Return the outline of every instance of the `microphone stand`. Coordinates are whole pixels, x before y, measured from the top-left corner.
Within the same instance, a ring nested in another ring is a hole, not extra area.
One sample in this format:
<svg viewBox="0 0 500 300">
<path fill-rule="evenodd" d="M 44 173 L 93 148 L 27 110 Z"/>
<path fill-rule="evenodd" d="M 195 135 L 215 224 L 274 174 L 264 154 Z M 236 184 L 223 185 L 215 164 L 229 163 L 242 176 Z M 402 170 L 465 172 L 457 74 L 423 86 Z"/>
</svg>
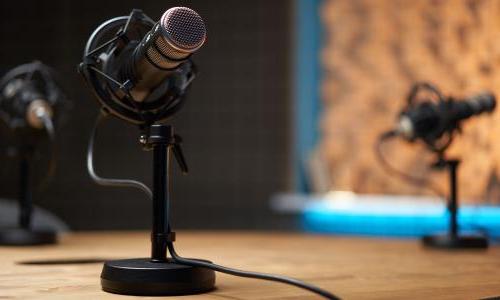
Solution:
<svg viewBox="0 0 500 300">
<path fill-rule="evenodd" d="M 457 173 L 460 160 L 456 159 L 446 159 L 441 152 L 437 162 L 433 164 L 433 167 L 437 169 L 447 169 L 449 176 L 449 193 L 447 207 L 449 215 L 449 225 L 448 232 L 443 235 L 432 235 L 424 236 L 422 239 L 423 244 L 428 247 L 450 249 L 484 249 L 488 247 L 488 242 L 487 238 L 481 235 L 463 234 L 465 233 L 459 234 L 458 215 L 458 196 Z"/>
<path fill-rule="evenodd" d="M 33 229 L 32 224 L 33 207 L 32 198 L 33 198 L 31 168 L 32 170 L 32 159 L 34 150 L 32 146 L 24 145 L 18 148 L 19 164 L 19 195 L 18 204 L 19 210 L 18 223 L 18 227 L 14 228 L 5 228 L 0 230 L 0 245 L 21 246 L 49 244 L 53 244 L 57 242 L 57 236 L 54 231 Z"/>
<path fill-rule="evenodd" d="M 161 124 L 154 124 L 147 127 L 146 134 L 141 135 L 140 141 L 145 150 L 153 150 L 153 192 L 151 244 L 151 258 L 145 258 L 114 260 L 105 262 L 101 275 L 101 284 L 104 291 L 120 294 L 150 296 L 173 295 L 186 295 L 206 292 L 212 290 L 215 284 L 215 271 L 204 268 L 177 264 L 172 259 L 167 257 L 167 244 L 175 241 L 175 233 L 171 231 L 169 219 L 170 203 L 170 185 L 171 157 L 173 153 L 182 171 L 187 172 L 187 166 L 179 144 L 181 138 L 174 134 L 173 126 Z"/>
</svg>

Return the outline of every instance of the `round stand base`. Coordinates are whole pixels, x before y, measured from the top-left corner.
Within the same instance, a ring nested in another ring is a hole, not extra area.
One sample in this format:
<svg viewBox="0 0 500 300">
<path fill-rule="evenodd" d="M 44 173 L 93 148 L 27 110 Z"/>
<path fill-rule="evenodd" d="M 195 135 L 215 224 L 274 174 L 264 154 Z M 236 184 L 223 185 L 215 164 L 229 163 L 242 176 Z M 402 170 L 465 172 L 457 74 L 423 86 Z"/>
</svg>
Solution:
<svg viewBox="0 0 500 300">
<path fill-rule="evenodd" d="M 142 296 L 153 296 L 186 295 L 207 292 L 215 288 L 215 272 L 208 269 L 177 264 L 170 261 L 166 262 L 153 262 L 148 258 L 140 258 L 138 259 L 129 259 L 109 261 L 105 262 L 101 276 L 101 285 L 103 290 L 107 292 L 119 294 Z"/>
<path fill-rule="evenodd" d="M 422 240 L 424 245 L 428 247 L 438 248 L 445 249 L 486 249 L 488 246 L 488 241 L 486 237 L 478 235 L 462 235 L 454 236 L 446 234 L 442 235 L 424 236 Z"/>
<path fill-rule="evenodd" d="M 29 246 L 33 245 L 54 244 L 57 242 L 57 235 L 55 232 L 47 230 L 36 230 L 20 228 L 6 228 L 4 229 L 0 229 L 0 245 L 13 246 Z"/>
</svg>

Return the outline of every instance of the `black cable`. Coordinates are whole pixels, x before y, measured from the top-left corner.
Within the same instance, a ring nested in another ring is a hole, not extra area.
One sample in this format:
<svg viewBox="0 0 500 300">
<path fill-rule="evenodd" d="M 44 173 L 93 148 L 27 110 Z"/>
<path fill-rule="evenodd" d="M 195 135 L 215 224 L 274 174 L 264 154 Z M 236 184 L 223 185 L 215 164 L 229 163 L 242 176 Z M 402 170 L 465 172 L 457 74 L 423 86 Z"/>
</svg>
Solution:
<svg viewBox="0 0 500 300">
<path fill-rule="evenodd" d="M 169 242 L 167 245 L 173 260 L 181 265 L 185 265 L 205 268 L 232 275 L 242 277 L 259 279 L 279 282 L 292 285 L 301 288 L 305 289 L 331 300 L 341 299 L 327 291 L 313 285 L 303 282 L 299 280 L 283 276 L 247 271 L 239 270 L 222 266 L 216 264 L 180 257 L 175 251 L 173 243 Z M 113 179 L 100 177 L 95 172 L 93 164 L 93 154 L 94 142 L 98 127 L 102 121 L 107 117 L 102 111 L 96 119 L 96 120 L 92 129 L 87 152 L 87 168 L 90 176 L 98 184 L 106 186 L 131 187 L 139 188 L 143 191 L 152 199 L 152 192 L 146 185 L 141 182 L 135 180 L 121 179 Z"/>
<path fill-rule="evenodd" d="M 426 178 L 416 177 L 399 170 L 392 166 L 385 158 L 383 154 L 382 147 L 383 143 L 388 140 L 392 138 L 397 136 L 396 131 L 390 131 L 383 134 L 378 138 L 374 148 L 377 159 L 385 170 L 389 173 L 395 175 L 401 179 L 413 185 L 422 186 L 426 188 L 434 193 L 441 198 L 445 198 L 443 191 L 434 185 Z"/>
<path fill-rule="evenodd" d="M 134 180 L 127 179 L 123 179 L 103 178 L 96 174 L 94 167 L 93 161 L 93 157 L 94 141 L 97 134 L 97 129 L 100 124 L 107 116 L 102 112 L 100 112 L 96 119 L 93 127 L 91 133 L 87 151 L 87 169 L 90 176 L 97 184 L 105 186 L 122 187 L 132 187 L 137 188 L 141 190 L 146 193 L 149 198 L 152 199 L 152 191 L 148 186 L 141 182 Z"/>
<path fill-rule="evenodd" d="M 173 260 L 179 264 L 205 268 L 235 276 L 258 279 L 279 282 L 291 285 L 313 292 L 327 299 L 334 300 L 341 299 L 327 291 L 313 285 L 296 279 L 283 276 L 247 271 L 239 270 L 222 266 L 207 262 L 180 257 L 175 251 L 173 243 L 169 242 L 167 245 Z"/>
</svg>

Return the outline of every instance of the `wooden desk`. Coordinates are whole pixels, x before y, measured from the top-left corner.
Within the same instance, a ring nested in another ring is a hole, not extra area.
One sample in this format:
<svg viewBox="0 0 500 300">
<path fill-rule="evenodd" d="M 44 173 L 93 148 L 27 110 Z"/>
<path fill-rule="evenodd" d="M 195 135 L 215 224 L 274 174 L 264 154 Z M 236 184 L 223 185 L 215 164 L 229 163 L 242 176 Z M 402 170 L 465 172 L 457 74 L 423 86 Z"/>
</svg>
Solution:
<svg viewBox="0 0 500 300">
<path fill-rule="evenodd" d="M 500 295 L 500 247 L 495 247 L 483 252 L 446 252 L 424 250 L 417 241 L 406 241 L 267 233 L 215 232 L 207 233 L 179 232 L 176 244 L 180 254 L 189 257 L 207 258 L 224 265 L 246 269 L 287 275 L 311 282 L 327 289 L 345 299 L 475 299 Z M 89 259 L 106 259 L 143 257 L 149 255 L 149 235 L 145 232 L 126 233 L 78 233 L 64 236 L 59 245 L 27 248 L 0 248 L 0 299 L 128 299 L 123 296 L 101 292 L 99 279 L 102 263 L 76 264 L 28 265 L 19 263 L 33 261 Z M 169 297 L 173 299 L 318 299 L 317 297 L 297 288 L 277 283 L 235 277 L 217 273 L 217 290 L 208 294 L 183 297 Z"/>
</svg>

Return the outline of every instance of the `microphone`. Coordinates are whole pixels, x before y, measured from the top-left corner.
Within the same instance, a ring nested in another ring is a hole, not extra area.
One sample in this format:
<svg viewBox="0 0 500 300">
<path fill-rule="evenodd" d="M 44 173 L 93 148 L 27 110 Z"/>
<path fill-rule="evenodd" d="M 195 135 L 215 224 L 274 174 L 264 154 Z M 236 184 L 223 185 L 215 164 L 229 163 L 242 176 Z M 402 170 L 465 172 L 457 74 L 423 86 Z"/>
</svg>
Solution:
<svg viewBox="0 0 500 300">
<path fill-rule="evenodd" d="M 444 134 L 459 128 L 461 122 L 471 117 L 486 113 L 491 113 L 496 108 L 496 100 L 494 95 L 488 92 L 484 92 L 474 96 L 459 100 L 449 99 L 436 103 L 426 100 L 412 107 L 405 109 L 400 115 L 396 128 L 395 133 L 410 141 L 418 139 L 423 139 L 427 141 L 434 141 L 440 138 Z"/>
<path fill-rule="evenodd" d="M 64 96 L 56 81 L 54 72 L 47 66 L 40 62 L 36 61 L 35 62 L 19 66 L 11 70 L 0 79 L 0 109 L 2 118 L 9 127 L 13 129 L 23 129 L 30 128 L 35 130 L 42 129 L 52 130 L 54 111 L 57 107 L 63 104 Z"/>
<path fill-rule="evenodd" d="M 134 124 L 143 125 L 166 120 L 176 112 L 182 104 L 181 100 L 196 73 L 195 67 L 190 58 L 204 43 L 206 39 L 206 29 L 203 19 L 192 9 L 185 7 L 175 7 L 167 10 L 162 16 L 158 22 L 154 22 L 140 10 L 133 10 L 129 16 L 118 17 L 107 21 L 97 28 L 90 37 L 85 48 L 83 61 L 78 68 L 80 72 L 91 86 L 96 94 L 99 101 L 105 110 L 118 117 Z"/>
<path fill-rule="evenodd" d="M 460 163 L 460 159 L 451 159 L 447 157 L 446 151 L 453 141 L 454 133 L 459 130 L 462 122 L 474 116 L 493 112 L 496 106 L 496 98 L 491 92 L 483 92 L 473 96 L 462 99 L 456 99 L 452 97 L 445 98 L 435 86 L 429 83 L 423 82 L 414 85 L 407 99 L 407 106 L 400 112 L 398 123 L 395 129 L 382 133 L 376 143 L 375 148 L 376 157 L 384 168 L 389 172 L 412 184 L 431 190 L 441 197 L 443 193 L 441 189 L 433 184 L 427 176 L 423 177 L 415 176 L 410 173 L 392 166 L 384 156 L 382 150 L 383 142 L 395 137 L 399 136 L 410 142 L 418 140 L 422 141 L 430 151 L 436 154 L 437 160 L 430 165 L 434 169 L 447 169 L 449 174 L 449 191 L 447 207 L 449 216 L 449 225 L 448 232 L 444 235 L 427 235 L 422 238 L 423 244 L 430 247 L 450 249 L 488 248 L 488 241 L 483 235 L 468 235 L 460 233 L 458 221 L 458 167 Z"/>
<path fill-rule="evenodd" d="M 144 101 L 151 89 L 153 89 L 162 82 L 183 62 L 193 53 L 199 49 L 204 43 L 206 38 L 206 32 L 205 25 L 202 19 L 194 10 L 184 7 L 174 7 L 165 12 L 158 23 L 153 28 L 134 49 L 131 53 L 125 55 L 128 62 L 119 66 L 119 78 L 123 80 L 131 80 L 134 85 L 131 93 L 135 101 Z M 130 48 L 136 44 L 131 43 Z"/>
</svg>

